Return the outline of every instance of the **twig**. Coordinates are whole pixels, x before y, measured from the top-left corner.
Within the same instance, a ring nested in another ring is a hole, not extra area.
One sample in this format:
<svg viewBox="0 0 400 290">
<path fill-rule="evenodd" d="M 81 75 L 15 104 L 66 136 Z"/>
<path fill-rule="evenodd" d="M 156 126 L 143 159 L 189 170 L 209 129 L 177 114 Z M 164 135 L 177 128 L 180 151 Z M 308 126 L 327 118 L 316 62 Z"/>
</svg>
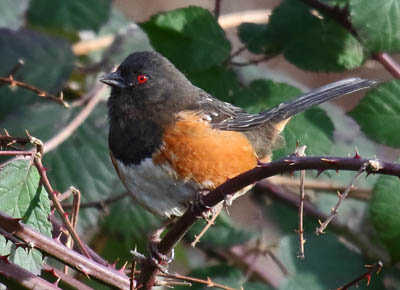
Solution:
<svg viewBox="0 0 400 290">
<path fill-rule="evenodd" d="M 67 108 L 69 108 L 70 107 L 68 103 L 63 100 L 63 95 L 61 91 L 61 93 L 58 97 L 45 91 L 34 86 L 21 81 L 14 80 L 14 79 L 11 74 L 9 77 L 0 77 L 0 83 L 7 84 L 11 87 L 21 87 L 29 90 L 35 93 L 40 97 L 47 99 L 62 105 Z"/>
<path fill-rule="evenodd" d="M 72 225 L 67 216 L 63 208 L 57 198 L 57 192 L 55 192 L 50 183 L 47 176 L 46 171 L 42 163 L 41 154 L 36 154 L 34 161 L 35 165 L 38 170 L 39 174 L 41 178 L 41 182 L 46 190 L 55 207 L 61 218 L 64 224 L 77 245 L 81 251 L 86 257 L 91 258 L 85 246 L 74 229 L 73 225 Z"/>
<path fill-rule="evenodd" d="M 394 77 L 398 79 L 400 78 L 400 67 L 394 59 L 388 54 L 384 52 L 379 52 L 381 53 L 377 53 L 373 54 L 373 57 L 383 65 L 392 75 Z"/>
<path fill-rule="evenodd" d="M 340 287 L 335 290 L 346 290 L 353 286 L 357 285 L 359 282 L 365 279 L 367 280 L 367 286 L 369 286 L 372 274 L 375 272 L 377 273 L 375 274 L 379 274 L 383 266 L 383 264 L 380 260 L 378 263 L 371 265 L 365 265 L 366 269 L 367 268 L 369 269 L 364 273 L 355 279 L 341 287 Z"/>
<path fill-rule="evenodd" d="M 304 185 L 305 174 L 305 170 L 301 170 L 300 173 L 300 200 L 298 212 L 299 216 L 299 226 L 298 230 L 300 245 L 300 252 L 298 257 L 301 259 L 305 259 L 304 249 L 304 245 L 306 241 L 304 238 L 304 229 L 303 225 L 304 209 L 305 192 Z M 297 146 L 295 154 L 298 157 L 302 157 L 306 156 L 305 152 L 306 148 L 306 146 Z"/>
<path fill-rule="evenodd" d="M 104 84 L 99 84 L 85 95 L 91 96 L 90 100 L 87 104 L 75 118 L 60 132 L 49 140 L 44 144 L 44 152 L 47 153 L 53 150 L 67 139 L 87 118 L 96 106 L 101 100 L 98 96 L 107 88 Z"/>
<path fill-rule="evenodd" d="M 387 174 L 389 175 L 400 176 L 400 165 L 376 160 L 371 160 L 359 158 L 325 157 L 289 157 L 273 162 L 260 164 L 255 168 L 239 175 L 231 179 L 219 186 L 208 194 L 202 197 L 202 203 L 206 207 L 200 208 L 190 207 L 176 222 L 166 234 L 157 246 L 158 250 L 161 254 L 167 255 L 183 237 L 188 230 L 201 214 L 209 208 L 214 206 L 225 199 L 225 196 L 232 194 L 238 191 L 242 188 L 268 177 L 286 172 L 292 172 L 297 170 L 316 169 L 320 171 L 328 169 L 341 170 L 350 170 L 354 171 L 358 170 L 366 163 L 368 164 L 366 171 L 370 173 Z M 145 289 L 149 289 L 154 285 L 158 271 L 158 268 L 148 261 L 142 265 L 142 269 L 138 284 Z"/>
<path fill-rule="evenodd" d="M 0 212 L 0 228 L 13 235 L 14 235 L 27 243 L 35 245 L 34 247 L 64 263 L 65 263 L 87 276 L 90 276 L 104 282 L 105 283 L 121 289 L 129 289 L 129 279 L 123 273 L 104 266 L 89 259 L 66 247 L 59 242 L 41 234 L 21 223 L 19 219 L 12 218 Z"/>
<path fill-rule="evenodd" d="M 348 241 L 359 249 L 360 249 L 364 256 L 374 260 L 378 259 L 386 263 L 390 263 L 390 257 L 386 251 L 380 251 L 369 237 L 366 237 L 363 233 L 357 232 L 351 229 L 346 225 L 341 223 L 334 219 L 330 224 L 331 230 Z M 256 192 L 260 194 L 267 194 L 269 199 L 271 198 L 288 205 L 292 206 L 293 208 L 297 208 L 299 200 L 299 196 L 286 190 L 279 186 L 273 184 L 266 180 L 256 183 L 256 189 L 262 189 Z M 319 210 L 309 201 L 304 201 L 304 211 L 305 215 L 318 220 L 322 220 L 327 218 L 327 215 Z"/>
<path fill-rule="evenodd" d="M 344 201 L 350 192 L 353 187 L 355 187 L 357 181 L 361 175 L 366 169 L 368 165 L 368 161 L 361 166 L 356 175 L 355 175 L 346 189 L 342 194 L 339 191 L 338 194 L 339 198 L 335 206 L 331 210 L 331 212 L 324 222 L 320 222 L 320 226 L 317 228 L 315 233 L 318 235 L 324 233 L 324 231 L 329 224 L 332 220 L 337 214 L 338 213 L 338 209 L 343 201 Z"/>
<path fill-rule="evenodd" d="M 247 62 L 238 62 L 230 61 L 230 64 L 236 66 L 246 66 L 258 64 L 262 62 L 266 61 L 275 56 L 273 55 L 268 55 L 256 60 L 252 60 Z"/>
<path fill-rule="evenodd" d="M 304 180 L 304 186 L 306 190 L 326 191 L 330 193 L 337 193 L 337 191 L 344 191 L 347 187 L 332 182 L 330 181 L 318 180 Z M 284 176 L 273 176 L 269 178 L 269 181 L 275 184 L 278 184 L 282 186 L 291 187 L 298 187 L 299 183 L 297 179 L 293 179 L 292 177 Z M 368 188 L 362 188 L 358 187 L 353 189 L 351 195 L 347 198 L 351 198 L 363 200 L 369 200 L 372 194 L 372 190 Z"/>
<path fill-rule="evenodd" d="M 186 276 L 177 274 L 173 274 L 167 273 L 169 274 L 161 273 L 158 276 L 171 278 L 179 280 L 197 283 L 205 285 L 208 287 L 212 287 L 221 289 L 226 290 L 238 290 L 225 285 L 224 285 L 217 283 L 214 282 L 209 278 L 206 280 Z"/>
<path fill-rule="evenodd" d="M 195 239 L 191 244 L 192 247 L 195 247 L 196 245 L 200 240 L 209 228 L 213 225 L 214 225 L 216 219 L 220 213 L 222 209 L 222 205 L 221 207 L 219 207 L 215 213 L 214 212 L 212 217 L 208 222 L 207 220 L 207 224 L 202 230 L 199 234 L 200 235 L 195 235 Z"/>
<path fill-rule="evenodd" d="M 131 194 L 128 192 L 126 192 L 110 198 L 109 198 L 97 201 L 93 201 L 84 203 L 81 203 L 80 208 L 80 209 L 89 208 L 96 208 L 100 210 L 104 209 L 107 206 L 111 204 L 119 201 L 129 196 Z M 64 209 L 69 209 L 73 207 L 73 205 L 71 204 L 66 204 L 68 205 L 63 205 Z"/>
<path fill-rule="evenodd" d="M 220 11 L 221 5 L 222 0 L 215 0 L 214 15 L 216 19 L 218 19 L 220 15 Z"/>
<path fill-rule="evenodd" d="M 132 256 L 132 265 L 129 275 L 130 284 L 130 288 L 128 289 L 133 290 L 134 290 L 135 285 L 134 280 L 135 280 L 136 264 L 137 266 L 136 261 L 134 256 Z M 136 251 L 136 247 L 135 250 L 133 251 Z"/>
<path fill-rule="evenodd" d="M 0 256 L 0 282 L 4 283 L 5 285 L 9 286 L 8 289 L 21 289 L 22 287 L 25 289 L 60 289 L 58 286 L 45 280 L 21 267 L 8 260 L 8 256 Z"/>
<path fill-rule="evenodd" d="M 73 193 L 73 198 L 71 219 L 71 223 L 74 231 L 76 231 L 76 228 L 79 215 L 80 202 L 81 198 L 81 194 L 79 190 L 73 187 L 70 188 L 72 195 Z M 67 238 L 66 245 L 68 247 L 72 249 L 74 244 L 70 233 Z M 68 266 L 64 264 L 64 273 L 68 275 Z M 86 247 L 84 244 L 84 248 L 86 249 Z"/>
</svg>

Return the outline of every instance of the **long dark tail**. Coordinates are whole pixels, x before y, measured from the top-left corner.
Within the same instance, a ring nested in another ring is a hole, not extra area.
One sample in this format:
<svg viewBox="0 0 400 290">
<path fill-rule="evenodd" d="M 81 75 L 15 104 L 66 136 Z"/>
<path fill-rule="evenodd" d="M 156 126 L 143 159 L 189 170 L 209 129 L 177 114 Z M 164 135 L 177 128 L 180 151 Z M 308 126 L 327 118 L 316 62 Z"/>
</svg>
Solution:
<svg viewBox="0 0 400 290">
<path fill-rule="evenodd" d="M 225 130 L 245 131 L 252 127 L 262 124 L 268 121 L 278 122 L 286 119 L 309 108 L 325 102 L 332 99 L 348 94 L 361 90 L 375 86 L 377 82 L 359 78 L 349 78 L 329 84 L 306 93 L 292 100 L 288 101 L 266 111 L 253 115 L 246 115 L 244 114 L 224 123 Z"/>
</svg>

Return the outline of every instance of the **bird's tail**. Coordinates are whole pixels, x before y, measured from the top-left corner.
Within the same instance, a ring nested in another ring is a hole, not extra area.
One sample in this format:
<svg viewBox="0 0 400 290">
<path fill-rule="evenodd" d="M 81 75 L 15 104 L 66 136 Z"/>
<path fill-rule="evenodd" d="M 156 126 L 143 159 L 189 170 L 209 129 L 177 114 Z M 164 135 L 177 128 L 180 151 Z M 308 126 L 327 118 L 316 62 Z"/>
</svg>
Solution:
<svg viewBox="0 0 400 290">
<path fill-rule="evenodd" d="M 335 98 L 361 90 L 375 86 L 377 82 L 359 78 L 350 78 L 335 82 L 334 82 L 319 88 L 315 89 L 296 98 L 288 101 L 259 114 L 269 120 L 277 121 L 284 120 L 311 107 L 315 106 Z"/>
<path fill-rule="evenodd" d="M 332 99 L 361 90 L 375 86 L 377 82 L 359 78 L 349 78 L 329 84 L 319 88 L 315 89 L 296 98 L 280 104 L 277 106 L 258 114 L 245 114 L 239 115 L 235 118 L 224 122 L 220 124 L 219 128 L 225 130 L 246 131 L 253 127 L 258 126 L 269 121 L 272 122 L 278 122 L 286 119 L 309 108 L 320 104 Z"/>
</svg>

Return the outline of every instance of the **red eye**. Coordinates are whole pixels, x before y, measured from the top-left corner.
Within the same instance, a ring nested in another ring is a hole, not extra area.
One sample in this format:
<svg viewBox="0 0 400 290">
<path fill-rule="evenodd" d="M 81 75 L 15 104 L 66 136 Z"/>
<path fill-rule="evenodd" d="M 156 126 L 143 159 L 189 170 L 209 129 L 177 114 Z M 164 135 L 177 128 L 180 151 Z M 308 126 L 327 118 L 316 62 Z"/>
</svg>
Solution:
<svg viewBox="0 0 400 290">
<path fill-rule="evenodd" d="M 148 78 L 146 75 L 138 75 L 137 78 L 137 82 L 138 80 L 139 84 L 143 84 L 147 82 Z"/>
</svg>

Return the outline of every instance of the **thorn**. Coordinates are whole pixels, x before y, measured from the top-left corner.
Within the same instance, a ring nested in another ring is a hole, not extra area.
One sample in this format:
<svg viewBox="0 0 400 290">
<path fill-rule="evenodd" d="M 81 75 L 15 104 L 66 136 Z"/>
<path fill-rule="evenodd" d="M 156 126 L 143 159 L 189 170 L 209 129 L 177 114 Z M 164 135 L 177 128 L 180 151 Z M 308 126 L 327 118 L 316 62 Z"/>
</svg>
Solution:
<svg viewBox="0 0 400 290">
<path fill-rule="evenodd" d="M 87 270 L 81 265 L 77 265 L 77 266 L 76 268 L 86 276 L 86 278 L 90 279 L 90 277 Z"/>
<path fill-rule="evenodd" d="M 27 129 L 25 129 L 25 131 L 26 135 L 30 138 L 32 138 L 32 137 Z"/>
<path fill-rule="evenodd" d="M 326 170 L 324 169 L 319 169 L 318 168 L 316 177 L 318 177 Z"/>
<path fill-rule="evenodd" d="M 126 267 L 128 263 L 127 260 L 123 265 L 118 271 L 121 273 L 125 273 Z"/>
<path fill-rule="evenodd" d="M 342 195 L 338 189 L 337 194 L 340 199 L 342 196 Z"/>
<path fill-rule="evenodd" d="M 0 255 L 0 260 L 7 264 L 10 264 L 10 260 L 9 262 L 8 257 L 12 254 L 8 254 L 6 255 Z"/>
<path fill-rule="evenodd" d="M 46 95 L 47 94 L 43 92 L 40 92 L 36 94 L 41 97 L 45 97 Z"/>
<path fill-rule="evenodd" d="M 318 221 L 319 225 L 322 225 L 323 223 L 319 218 Z"/>
<path fill-rule="evenodd" d="M 53 276 L 53 277 L 58 278 L 60 277 L 56 274 L 56 273 L 54 268 L 50 268 L 52 269 L 43 269 L 43 271 L 47 272 Z"/>
<path fill-rule="evenodd" d="M 371 274 L 367 274 L 366 276 L 367 282 L 367 286 L 371 285 L 370 284 L 371 278 Z"/>
<path fill-rule="evenodd" d="M 355 147 L 355 155 L 352 157 L 355 159 L 362 159 L 358 151 L 357 147 Z"/>
<path fill-rule="evenodd" d="M 60 231 L 60 233 L 55 237 L 52 239 L 56 242 L 61 243 L 61 239 L 62 231 Z"/>
<path fill-rule="evenodd" d="M 59 95 L 60 100 L 62 100 L 63 102 L 64 96 L 62 90 L 60 93 L 60 97 Z"/>
<path fill-rule="evenodd" d="M 8 131 L 4 128 L 5 135 L 9 137 L 10 135 Z"/>
<path fill-rule="evenodd" d="M 119 259 L 118 257 L 112 264 L 109 265 L 114 269 L 116 269 L 116 264 L 118 263 Z"/>
<path fill-rule="evenodd" d="M 53 284 L 58 287 L 58 285 L 61 279 L 59 276 L 57 279 Z"/>
</svg>

